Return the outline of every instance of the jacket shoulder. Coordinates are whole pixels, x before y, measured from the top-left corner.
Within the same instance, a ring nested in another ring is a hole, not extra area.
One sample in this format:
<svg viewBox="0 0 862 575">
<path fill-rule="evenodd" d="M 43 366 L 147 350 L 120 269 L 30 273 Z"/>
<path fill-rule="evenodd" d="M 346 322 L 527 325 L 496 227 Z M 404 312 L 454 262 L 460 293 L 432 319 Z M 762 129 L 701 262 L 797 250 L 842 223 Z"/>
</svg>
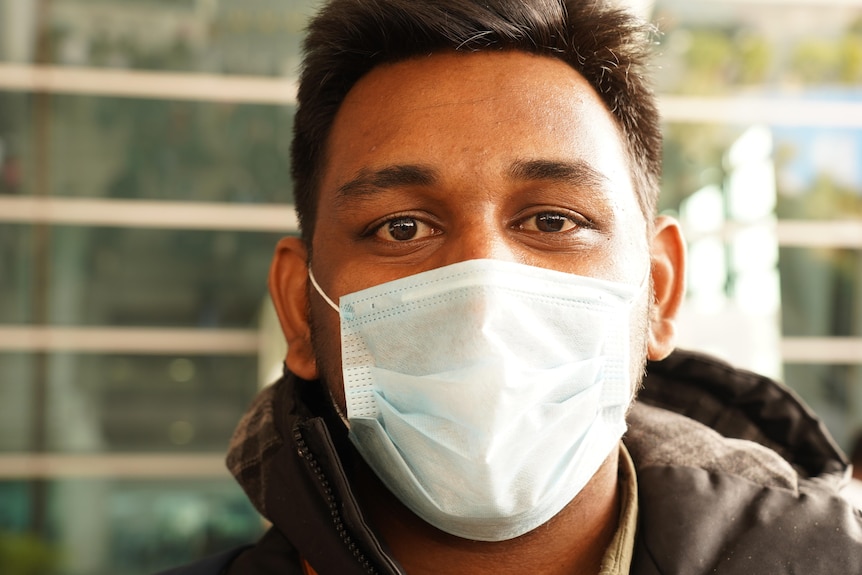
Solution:
<svg viewBox="0 0 862 575">
<path fill-rule="evenodd" d="M 788 462 L 801 477 L 818 478 L 823 481 L 832 482 L 836 487 L 842 483 L 847 472 L 848 461 L 816 414 L 787 386 L 760 375 L 744 370 L 737 369 L 724 362 L 702 354 L 678 350 L 662 361 L 649 363 L 638 402 L 681 414 L 710 428 L 723 437 L 749 441 L 766 447 Z"/>
<path fill-rule="evenodd" d="M 639 575 L 670 573 L 735 575 L 752 573 L 830 575 L 862 575 L 862 515 L 839 497 L 807 481 L 801 482 L 797 493 L 786 489 L 765 487 L 737 475 L 688 467 L 656 466 L 638 472 L 639 500 L 639 524 L 632 573 Z"/>
<path fill-rule="evenodd" d="M 639 496 L 639 524 L 632 574 L 655 575 L 662 573 L 709 573 L 731 575 L 753 573 L 862 574 L 862 514 L 843 501 L 836 490 L 846 470 L 847 461 L 816 416 L 785 386 L 753 373 L 735 369 L 721 361 L 697 354 L 676 351 L 666 361 L 651 363 L 638 400 L 629 415 L 629 430 L 624 440 L 636 465 Z"/>
</svg>

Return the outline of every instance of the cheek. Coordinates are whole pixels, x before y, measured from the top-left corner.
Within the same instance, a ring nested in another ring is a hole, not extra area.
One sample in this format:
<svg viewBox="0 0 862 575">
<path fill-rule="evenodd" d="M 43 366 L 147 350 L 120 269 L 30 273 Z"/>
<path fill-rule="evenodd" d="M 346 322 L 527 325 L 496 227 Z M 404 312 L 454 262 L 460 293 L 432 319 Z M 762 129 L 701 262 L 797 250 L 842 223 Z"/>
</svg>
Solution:
<svg viewBox="0 0 862 575">
<path fill-rule="evenodd" d="M 633 306 L 630 318 L 630 340 L 631 344 L 630 353 L 630 374 L 633 387 L 632 391 L 635 395 L 642 381 L 647 360 L 649 336 L 651 303 L 654 299 L 651 280 L 648 288 Z"/>
</svg>

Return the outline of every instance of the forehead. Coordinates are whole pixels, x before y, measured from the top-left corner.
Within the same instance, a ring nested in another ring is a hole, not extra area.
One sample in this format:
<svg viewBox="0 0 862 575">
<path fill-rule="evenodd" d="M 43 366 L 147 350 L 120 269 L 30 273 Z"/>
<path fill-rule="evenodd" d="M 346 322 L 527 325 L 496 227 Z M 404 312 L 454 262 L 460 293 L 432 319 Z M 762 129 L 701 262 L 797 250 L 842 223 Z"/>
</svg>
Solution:
<svg viewBox="0 0 862 575">
<path fill-rule="evenodd" d="M 351 89 L 337 113 L 329 137 L 321 187 L 321 197 L 366 170 L 401 164 L 424 164 L 454 175 L 488 178 L 506 171 L 513 163 L 526 160 L 584 161 L 614 184 L 631 191 L 631 176 L 626 148 L 616 121 L 588 82 L 565 62 L 554 58 L 515 51 L 467 53 L 442 53 L 379 66 L 370 71 Z"/>
</svg>

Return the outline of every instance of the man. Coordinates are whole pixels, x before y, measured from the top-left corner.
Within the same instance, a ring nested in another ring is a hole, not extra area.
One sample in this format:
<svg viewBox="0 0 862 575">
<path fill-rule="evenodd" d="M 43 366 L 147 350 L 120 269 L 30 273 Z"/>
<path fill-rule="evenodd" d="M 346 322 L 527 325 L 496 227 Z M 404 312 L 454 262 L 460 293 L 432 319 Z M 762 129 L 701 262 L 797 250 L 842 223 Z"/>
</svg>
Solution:
<svg viewBox="0 0 862 575">
<path fill-rule="evenodd" d="M 281 241 L 272 266 L 270 289 L 288 344 L 285 378 L 262 393 L 237 430 L 228 459 L 229 468 L 272 527 L 260 542 L 179 573 L 380 574 L 862 573 L 862 519 L 836 495 L 847 463 L 815 418 L 783 387 L 709 359 L 674 351 L 674 318 L 683 297 L 684 244 L 676 221 L 656 216 L 661 144 L 656 108 L 644 74 L 649 29 L 595 0 L 332 0 L 311 23 L 298 97 L 292 165 L 302 236 Z M 633 402 L 648 360 L 648 374 L 637 403 Z"/>
</svg>

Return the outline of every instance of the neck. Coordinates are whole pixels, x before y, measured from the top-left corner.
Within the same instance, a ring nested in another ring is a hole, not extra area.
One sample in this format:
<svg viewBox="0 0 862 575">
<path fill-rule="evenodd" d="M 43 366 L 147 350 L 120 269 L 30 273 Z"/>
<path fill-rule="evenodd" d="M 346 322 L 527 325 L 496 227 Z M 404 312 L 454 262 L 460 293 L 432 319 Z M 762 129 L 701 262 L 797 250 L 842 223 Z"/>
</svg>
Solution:
<svg viewBox="0 0 862 575">
<path fill-rule="evenodd" d="M 599 572 L 602 559 L 618 527 L 620 502 L 617 474 L 619 452 L 615 450 L 576 498 L 551 520 L 532 531 L 515 539 L 499 542 L 472 541 L 447 534 L 429 525 L 406 508 L 367 469 L 358 485 L 360 501 L 373 502 L 368 508 L 369 518 L 397 560 L 409 575 L 448 573 L 454 575 L 505 575 L 528 572 L 544 575 L 594 575 Z"/>
</svg>

